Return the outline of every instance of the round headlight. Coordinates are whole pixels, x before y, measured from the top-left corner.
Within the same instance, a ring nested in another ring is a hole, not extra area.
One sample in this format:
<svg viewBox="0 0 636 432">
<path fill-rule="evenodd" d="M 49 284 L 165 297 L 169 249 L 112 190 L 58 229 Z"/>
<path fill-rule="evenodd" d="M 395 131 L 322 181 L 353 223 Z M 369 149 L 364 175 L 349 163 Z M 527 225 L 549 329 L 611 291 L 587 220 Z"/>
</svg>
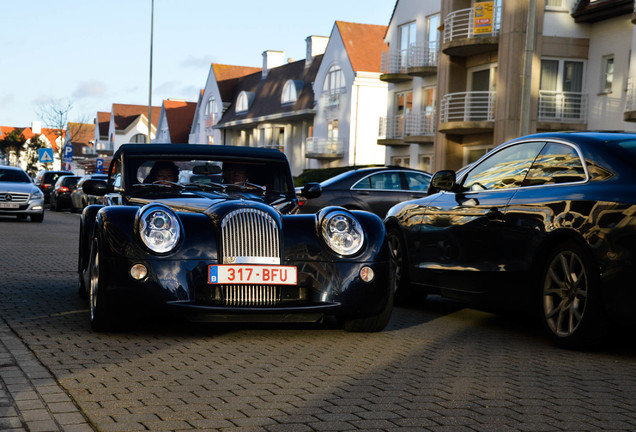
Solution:
<svg viewBox="0 0 636 432">
<path fill-rule="evenodd" d="M 358 252 L 362 248 L 364 241 L 364 236 L 362 228 L 359 222 L 351 215 L 342 211 L 335 211 L 327 214 L 322 221 L 322 234 L 325 241 L 330 248 L 335 252 L 342 255 L 352 255 Z"/>
<path fill-rule="evenodd" d="M 167 253 L 174 249 L 178 242 L 180 237 L 180 226 L 177 218 L 175 214 L 166 207 L 151 206 L 142 210 L 140 221 L 140 236 L 144 244 L 152 251 L 158 253 Z"/>
</svg>

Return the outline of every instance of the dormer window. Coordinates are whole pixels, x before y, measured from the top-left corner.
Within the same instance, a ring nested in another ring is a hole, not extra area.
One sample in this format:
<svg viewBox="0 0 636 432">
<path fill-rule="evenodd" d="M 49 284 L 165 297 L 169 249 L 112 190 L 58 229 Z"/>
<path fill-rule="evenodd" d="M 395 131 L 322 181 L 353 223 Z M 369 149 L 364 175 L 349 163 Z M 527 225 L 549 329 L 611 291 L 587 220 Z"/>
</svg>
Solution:
<svg viewBox="0 0 636 432">
<path fill-rule="evenodd" d="M 242 91 L 239 95 L 237 99 L 236 106 L 236 113 L 243 113 L 248 111 L 254 98 L 254 94 L 250 92 Z"/>
<path fill-rule="evenodd" d="M 299 81 L 289 80 L 285 83 L 281 97 L 281 104 L 283 105 L 288 104 L 292 104 L 296 102 L 298 98 L 298 94 L 302 91 L 303 82 Z"/>
</svg>

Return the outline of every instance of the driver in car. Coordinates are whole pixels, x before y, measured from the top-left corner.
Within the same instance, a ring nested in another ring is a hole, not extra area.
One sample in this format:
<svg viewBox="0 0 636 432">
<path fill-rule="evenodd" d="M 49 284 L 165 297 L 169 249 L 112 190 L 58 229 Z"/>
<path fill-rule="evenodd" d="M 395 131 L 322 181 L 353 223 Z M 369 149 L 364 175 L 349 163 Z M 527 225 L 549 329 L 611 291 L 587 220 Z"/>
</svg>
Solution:
<svg viewBox="0 0 636 432">
<path fill-rule="evenodd" d="M 234 163 L 225 163 L 223 169 L 223 182 L 226 184 L 241 184 L 249 181 L 247 171 L 244 166 Z"/>
<path fill-rule="evenodd" d="M 179 168 L 171 161 L 156 161 L 153 166 L 147 177 L 145 178 L 144 183 L 174 183 L 178 181 L 179 172 Z"/>
</svg>

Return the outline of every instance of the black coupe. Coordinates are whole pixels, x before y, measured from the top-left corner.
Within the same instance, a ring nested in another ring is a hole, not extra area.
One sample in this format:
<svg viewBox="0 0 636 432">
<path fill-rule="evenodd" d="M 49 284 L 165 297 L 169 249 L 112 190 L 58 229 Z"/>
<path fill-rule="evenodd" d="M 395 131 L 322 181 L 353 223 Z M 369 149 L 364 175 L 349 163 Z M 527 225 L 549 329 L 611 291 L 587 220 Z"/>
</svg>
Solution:
<svg viewBox="0 0 636 432">
<path fill-rule="evenodd" d="M 389 252 L 382 220 L 374 214 L 329 207 L 314 215 L 300 215 L 288 161 L 278 150 L 225 146 L 173 144 L 125 144 L 114 154 L 107 181 L 89 180 L 83 184 L 87 193 L 104 197 L 104 204 L 87 206 L 81 214 L 79 256 L 80 294 L 89 298 L 91 326 L 96 331 L 108 330 L 128 316 L 148 311 L 180 313 L 192 320 L 215 321 L 319 321 L 326 315 L 335 316 L 349 331 L 381 331 L 391 316 L 393 292 L 389 276 Z M 179 183 L 181 171 L 209 178 L 208 182 Z"/>
<path fill-rule="evenodd" d="M 440 171 L 431 180 L 432 190 L 441 191 L 425 198 L 398 204 L 388 212 L 385 224 L 395 267 L 396 299 L 406 298 L 416 289 L 437 293 L 485 308 L 531 310 L 537 313 L 549 333 L 559 345 L 570 347 L 591 346 L 603 341 L 615 323 L 631 323 L 634 317 L 633 306 L 636 294 L 636 133 L 543 133 L 519 138 L 501 145 L 486 155 L 457 178 L 453 171 Z"/>
</svg>

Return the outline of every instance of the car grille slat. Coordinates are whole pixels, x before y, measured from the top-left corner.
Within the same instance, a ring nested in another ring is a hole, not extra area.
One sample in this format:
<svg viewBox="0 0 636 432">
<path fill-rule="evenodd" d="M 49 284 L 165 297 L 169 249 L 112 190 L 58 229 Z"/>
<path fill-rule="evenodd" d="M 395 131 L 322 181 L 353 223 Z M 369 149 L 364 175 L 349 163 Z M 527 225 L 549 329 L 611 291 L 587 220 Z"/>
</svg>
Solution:
<svg viewBox="0 0 636 432">
<path fill-rule="evenodd" d="M 224 294 L 224 303 L 229 306 L 275 306 L 279 301 L 279 296 L 277 286 L 255 285 L 225 285 L 223 288 Z"/>
<path fill-rule="evenodd" d="M 280 264 L 279 228 L 275 220 L 267 213 L 257 209 L 247 208 L 233 211 L 226 216 L 221 225 L 223 264 L 237 263 L 270 264 Z"/>
</svg>

